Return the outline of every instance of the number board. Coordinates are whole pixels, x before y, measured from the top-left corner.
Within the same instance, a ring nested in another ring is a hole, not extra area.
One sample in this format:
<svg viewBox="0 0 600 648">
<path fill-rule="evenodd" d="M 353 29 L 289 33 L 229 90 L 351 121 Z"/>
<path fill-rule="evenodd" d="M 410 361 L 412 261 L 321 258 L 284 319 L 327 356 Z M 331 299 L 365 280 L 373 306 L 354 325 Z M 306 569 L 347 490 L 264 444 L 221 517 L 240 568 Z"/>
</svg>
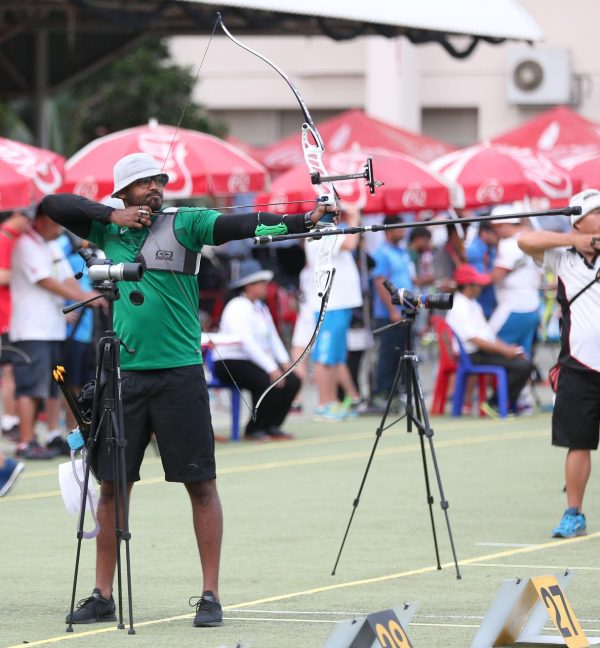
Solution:
<svg viewBox="0 0 600 648">
<path fill-rule="evenodd" d="M 324 648 L 413 648 L 405 630 L 409 625 L 418 607 L 418 602 L 400 604 L 390 609 L 375 612 L 371 614 L 337 622 Z"/>
<path fill-rule="evenodd" d="M 392 608 L 367 615 L 367 622 L 372 629 L 381 648 L 412 648 L 412 645 L 395 612 Z"/>
<path fill-rule="evenodd" d="M 542 576 L 529 579 L 535 588 L 540 600 L 544 603 L 551 619 L 563 638 L 565 643 L 568 648 L 585 648 L 590 645 L 559 583 L 555 576 Z"/>
</svg>

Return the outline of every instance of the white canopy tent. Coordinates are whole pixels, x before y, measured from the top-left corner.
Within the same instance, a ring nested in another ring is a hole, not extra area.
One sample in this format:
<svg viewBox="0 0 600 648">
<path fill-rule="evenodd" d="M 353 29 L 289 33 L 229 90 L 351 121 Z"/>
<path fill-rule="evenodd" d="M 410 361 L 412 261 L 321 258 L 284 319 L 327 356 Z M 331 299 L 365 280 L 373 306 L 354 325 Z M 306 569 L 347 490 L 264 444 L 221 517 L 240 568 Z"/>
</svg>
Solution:
<svg viewBox="0 0 600 648">
<path fill-rule="evenodd" d="M 438 32 L 443 34 L 477 36 L 485 38 L 536 41 L 543 40 L 543 32 L 536 22 L 516 0 L 430 0 L 325 0 L 238 0 L 186 0 L 205 5 L 214 5 L 216 10 L 231 7 L 246 9 L 352 21 L 369 25 L 386 25 L 391 27 Z"/>
</svg>

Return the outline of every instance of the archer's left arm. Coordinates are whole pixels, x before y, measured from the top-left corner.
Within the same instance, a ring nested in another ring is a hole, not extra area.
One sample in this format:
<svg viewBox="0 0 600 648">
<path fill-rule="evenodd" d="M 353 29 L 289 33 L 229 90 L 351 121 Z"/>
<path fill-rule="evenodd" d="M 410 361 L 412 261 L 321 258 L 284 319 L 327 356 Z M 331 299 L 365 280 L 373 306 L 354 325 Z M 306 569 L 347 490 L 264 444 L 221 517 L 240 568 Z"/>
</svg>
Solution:
<svg viewBox="0 0 600 648">
<path fill-rule="evenodd" d="M 305 214 L 289 215 L 281 215 L 265 212 L 259 212 L 236 215 L 222 215 L 217 218 L 214 224 L 213 233 L 214 245 L 220 245 L 229 241 L 250 238 L 257 236 L 302 233 L 306 232 L 313 228 L 326 213 L 333 210 L 320 204 L 316 209 Z"/>
</svg>

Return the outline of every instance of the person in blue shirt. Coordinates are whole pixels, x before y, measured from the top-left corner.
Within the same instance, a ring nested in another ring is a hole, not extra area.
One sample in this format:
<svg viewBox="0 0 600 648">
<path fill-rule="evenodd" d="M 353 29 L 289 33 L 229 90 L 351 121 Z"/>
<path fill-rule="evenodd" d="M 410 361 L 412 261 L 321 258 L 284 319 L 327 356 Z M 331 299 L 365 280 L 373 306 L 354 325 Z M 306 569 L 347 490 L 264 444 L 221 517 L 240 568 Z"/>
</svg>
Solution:
<svg viewBox="0 0 600 648">
<path fill-rule="evenodd" d="M 393 304 L 391 296 L 383 284 L 388 279 L 398 289 L 413 291 L 414 265 L 407 250 L 401 243 L 405 236 L 405 229 L 392 229 L 384 231 L 385 240 L 374 252 L 375 266 L 372 273 L 375 290 L 373 309 L 375 326 L 379 328 L 388 324 L 401 321 L 403 317 L 400 307 Z M 399 325 L 380 334 L 375 394 L 376 397 L 385 398 L 389 395 L 402 351 L 407 348 L 407 327 Z M 383 222 L 385 226 L 402 222 L 402 218 L 399 214 L 386 216 Z"/>
<path fill-rule="evenodd" d="M 90 307 L 85 307 L 68 314 L 67 337 L 64 344 L 63 360 L 69 384 L 76 392 L 88 382 L 94 379 L 93 353 L 94 309 Z M 91 292 L 92 286 L 85 264 L 77 252 L 83 242 L 73 235 L 64 233 L 57 241 L 64 253 L 75 274 L 83 273 L 78 282 L 82 290 Z M 66 408 L 67 425 L 70 430 L 76 427 L 77 423 L 70 409 Z"/>
<path fill-rule="evenodd" d="M 467 257 L 468 263 L 476 268 L 480 273 L 489 274 L 492 272 L 496 255 L 498 243 L 498 236 L 491 223 L 483 222 L 479 224 L 478 235 L 467 248 Z M 483 288 L 480 295 L 477 299 L 483 309 L 486 319 L 489 319 L 496 306 L 496 300 L 494 286 L 491 284 Z"/>
</svg>

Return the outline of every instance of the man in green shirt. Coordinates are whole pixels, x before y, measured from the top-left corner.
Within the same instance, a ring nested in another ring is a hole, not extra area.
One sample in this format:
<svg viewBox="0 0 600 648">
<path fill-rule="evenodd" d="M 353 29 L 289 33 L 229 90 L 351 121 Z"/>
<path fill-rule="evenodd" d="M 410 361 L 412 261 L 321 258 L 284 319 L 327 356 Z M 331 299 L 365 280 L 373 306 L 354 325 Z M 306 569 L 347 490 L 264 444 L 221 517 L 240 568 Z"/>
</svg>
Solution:
<svg viewBox="0 0 600 648">
<path fill-rule="evenodd" d="M 136 152 L 119 160 L 114 167 L 114 197 L 121 199 L 126 207 L 118 210 L 68 193 L 48 196 L 42 201 L 45 213 L 75 234 L 98 245 L 113 263 L 140 262 L 146 267 L 141 282 L 120 281 L 119 286 L 121 298 L 114 303 L 114 328 L 118 336 L 134 353 L 121 353 L 123 414 L 126 441 L 126 473 L 129 491 L 137 479 L 145 449 L 153 432 L 159 445 L 166 480 L 184 483 L 191 499 L 194 525 L 203 573 L 203 592 L 196 606 L 194 626 L 222 625 L 222 610 L 219 601 L 218 582 L 223 521 L 217 490 L 213 432 L 207 390 L 202 367 L 197 275 L 202 245 L 215 245 L 259 235 L 303 232 L 312 229 L 326 212 L 335 209 L 321 205 L 304 215 L 278 215 L 261 212 L 227 217 L 216 211 L 200 208 L 162 209 L 163 188 L 169 180 L 151 156 Z M 105 439 L 98 439 L 94 469 L 101 483 L 98 517 L 100 532 L 97 538 L 96 586 L 91 596 L 81 603 L 67 622 L 90 623 L 116 619 L 112 589 L 116 563 L 114 481 L 111 457 Z"/>
</svg>

